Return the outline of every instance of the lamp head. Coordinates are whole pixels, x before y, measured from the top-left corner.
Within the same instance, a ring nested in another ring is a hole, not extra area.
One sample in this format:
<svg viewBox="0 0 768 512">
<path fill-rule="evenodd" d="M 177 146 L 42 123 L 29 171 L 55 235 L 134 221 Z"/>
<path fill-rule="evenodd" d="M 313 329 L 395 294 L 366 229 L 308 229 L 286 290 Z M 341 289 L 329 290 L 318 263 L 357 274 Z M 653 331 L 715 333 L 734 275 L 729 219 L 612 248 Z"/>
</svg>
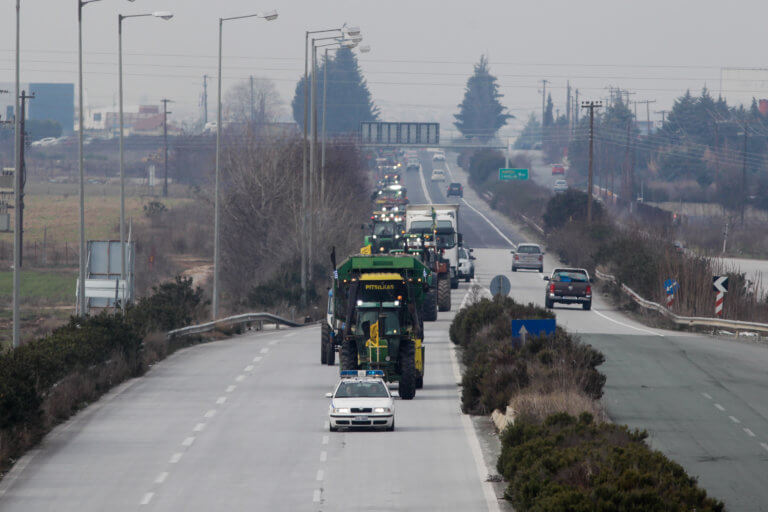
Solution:
<svg viewBox="0 0 768 512">
<path fill-rule="evenodd" d="M 174 14 L 168 11 L 157 11 L 152 14 L 155 18 L 160 18 L 167 21 L 173 18 Z"/>
<path fill-rule="evenodd" d="M 278 17 L 278 13 L 276 10 L 272 10 L 262 14 L 262 16 L 265 20 L 269 21 L 273 21 L 277 19 Z"/>
<path fill-rule="evenodd" d="M 345 27 L 347 26 L 343 27 L 343 31 L 345 35 L 355 37 L 360 35 L 361 33 L 360 27 L 356 26 L 350 27 Z"/>
<path fill-rule="evenodd" d="M 362 53 L 367 53 L 371 51 L 371 49 L 370 45 L 363 45 L 359 47 L 359 51 Z"/>
</svg>

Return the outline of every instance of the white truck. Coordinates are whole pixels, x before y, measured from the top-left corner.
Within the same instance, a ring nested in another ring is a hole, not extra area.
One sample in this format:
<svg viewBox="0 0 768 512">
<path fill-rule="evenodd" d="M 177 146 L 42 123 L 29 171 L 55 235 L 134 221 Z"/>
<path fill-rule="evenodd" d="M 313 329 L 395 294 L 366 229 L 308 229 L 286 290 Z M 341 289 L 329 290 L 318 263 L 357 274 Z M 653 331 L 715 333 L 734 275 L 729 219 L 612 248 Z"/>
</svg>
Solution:
<svg viewBox="0 0 768 512">
<path fill-rule="evenodd" d="M 437 249 L 449 263 L 451 288 L 456 289 L 459 282 L 458 267 L 459 259 L 458 248 L 462 241 L 459 231 L 459 204 L 437 204 L 415 205 L 411 204 L 406 207 L 406 231 L 410 233 L 419 233 L 430 232 L 436 227 Z"/>
</svg>

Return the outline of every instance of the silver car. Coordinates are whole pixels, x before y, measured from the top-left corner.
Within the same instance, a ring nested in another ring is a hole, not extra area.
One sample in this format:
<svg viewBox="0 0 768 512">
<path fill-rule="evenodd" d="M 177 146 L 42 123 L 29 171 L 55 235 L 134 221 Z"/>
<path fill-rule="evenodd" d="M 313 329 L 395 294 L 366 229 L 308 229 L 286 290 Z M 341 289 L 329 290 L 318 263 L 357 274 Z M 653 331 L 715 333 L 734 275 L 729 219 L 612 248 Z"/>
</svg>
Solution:
<svg viewBox="0 0 768 512">
<path fill-rule="evenodd" d="M 543 272 L 543 260 L 544 252 L 539 245 L 531 243 L 522 243 L 517 246 L 517 249 L 511 252 L 513 256 L 511 269 L 514 273 L 519 269 L 534 269 Z"/>
</svg>

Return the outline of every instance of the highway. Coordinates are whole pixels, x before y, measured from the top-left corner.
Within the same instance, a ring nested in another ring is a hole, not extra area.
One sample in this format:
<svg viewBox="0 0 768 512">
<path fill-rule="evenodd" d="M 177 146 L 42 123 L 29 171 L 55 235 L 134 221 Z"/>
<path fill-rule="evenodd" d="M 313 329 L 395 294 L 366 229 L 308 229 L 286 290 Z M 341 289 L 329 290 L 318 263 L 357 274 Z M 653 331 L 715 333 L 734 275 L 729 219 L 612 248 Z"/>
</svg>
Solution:
<svg viewBox="0 0 768 512">
<path fill-rule="evenodd" d="M 470 286 L 462 282 L 452 297 L 454 311 L 439 314 L 438 322 L 425 324 L 426 364 L 425 386 L 412 401 L 396 401 L 396 432 L 329 432 L 326 423 L 328 401 L 324 396 L 338 379 L 338 368 L 319 364 L 319 327 L 309 327 L 247 334 L 182 350 L 154 367 L 145 376 L 123 384 L 55 430 L 35 450 L 26 455 L 0 483 L 0 511 L 206 510 L 350 511 L 367 510 L 418 511 L 452 511 L 509 510 L 485 477 L 496 470 L 487 453 L 490 442 L 459 409 L 458 366 L 447 334 L 450 321 Z M 617 312 L 599 296 L 590 312 L 566 306 L 556 308 L 557 322 L 604 352 L 607 362 L 600 368 L 607 376 L 604 403 L 613 420 L 649 430 L 651 445 L 665 452 L 698 478 L 710 494 L 725 501 L 730 510 L 768 510 L 768 486 L 763 485 L 768 467 L 768 402 L 763 398 L 768 379 L 768 349 L 749 343 L 649 329 Z M 537 272 L 511 273 L 509 249 L 525 238 L 516 227 L 489 209 L 466 184 L 466 176 L 450 157 L 447 166 L 450 180 L 465 182 L 460 223 L 467 245 L 475 249 L 478 285 L 486 287 L 494 274 L 506 274 L 512 282 L 512 296 L 519 301 L 543 303 L 544 283 Z M 445 202 L 446 184 L 429 183 L 432 161 L 423 153 L 423 174 L 402 172 L 411 202 Z M 545 271 L 558 263 L 549 255 L 545 256 Z"/>
</svg>

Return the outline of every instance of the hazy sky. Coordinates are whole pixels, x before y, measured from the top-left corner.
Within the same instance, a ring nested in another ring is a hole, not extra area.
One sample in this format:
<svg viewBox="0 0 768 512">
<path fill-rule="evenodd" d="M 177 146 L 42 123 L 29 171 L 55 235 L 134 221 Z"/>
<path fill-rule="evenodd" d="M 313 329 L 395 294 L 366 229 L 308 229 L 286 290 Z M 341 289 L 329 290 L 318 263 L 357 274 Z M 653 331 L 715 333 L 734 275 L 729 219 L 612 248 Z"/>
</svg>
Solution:
<svg viewBox="0 0 768 512">
<path fill-rule="evenodd" d="M 360 26 L 372 51 L 359 59 L 385 120 L 439 120 L 447 127 L 461 99 L 467 76 L 481 53 L 487 53 L 510 112 L 523 119 L 541 106 L 539 79 L 548 78 L 556 108 L 564 109 L 566 79 L 581 90 L 580 99 L 597 99 L 607 96 L 607 86 L 618 86 L 636 91 L 631 100 L 657 99 L 651 110 L 669 109 L 673 99 L 689 87 L 697 92 L 704 84 L 718 92 L 721 66 L 768 67 L 764 48 L 768 2 L 739 0 L 723 1 L 651 0 L 643 2 L 582 0 L 533 1 L 370 0 L 272 0 L 271 4 L 241 0 L 102 0 L 84 8 L 84 37 L 87 101 L 90 107 L 111 106 L 117 99 L 117 15 L 169 10 L 177 15 L 170 23 L 151 18 L 126 20 L 124 36 L 126 104 L 155 103 L 165 96 L 174 100 L 174 116 L 192 119 L 198 116 L 203 74 L 209 74 L 209 116 L 215 116 L 217 18 L 276 8 L 280 16 L 277 21 L 241 20 L 224 24 L 224 89 L 252 74 L 273 79 L 287 104 L 303 68 L 304 30 L 341 26 L 345 21 Z M 75 82 L 77 67 L 76 0 L 22 0 L 22 81 Z M 4 0 L 1 8 L 0 83 L 13 79 L 14 1 Z M 767 82 L 730 87 L 746 91 L 741 97 L 768 97 Z"/>
</svg>

